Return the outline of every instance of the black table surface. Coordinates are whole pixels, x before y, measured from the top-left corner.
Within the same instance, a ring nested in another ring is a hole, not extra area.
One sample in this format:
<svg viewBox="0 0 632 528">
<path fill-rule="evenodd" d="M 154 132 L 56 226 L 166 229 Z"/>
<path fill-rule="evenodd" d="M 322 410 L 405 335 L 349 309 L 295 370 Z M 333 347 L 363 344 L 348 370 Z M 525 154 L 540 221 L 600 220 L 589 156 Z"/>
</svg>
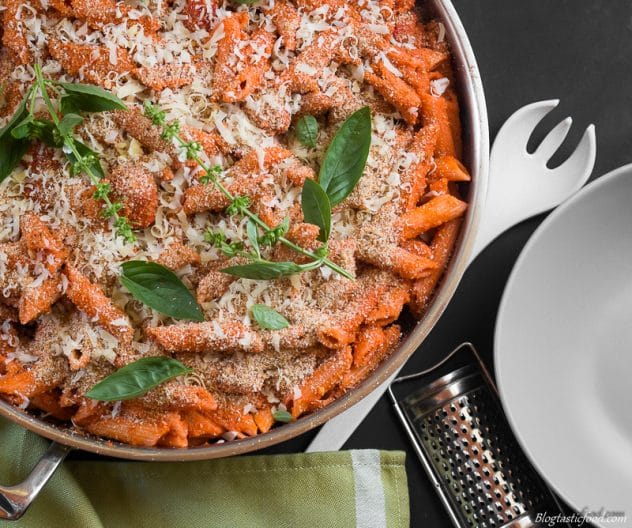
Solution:
<svg viewBox="0 0 632 528">
<path fill-rule="evenodd" d="M 483 78 L 489 115 L 490 135 L 492 139 L 506 118 L 523 105 L 545 99 L 560 98 L 560 106 L 537 128 L 532 141 L 534 146 L 552 126 L 568 115 L 573 116 L 574 124 L 564 144 L 552 161 L 554 165 L 562 161 L 579 141 L 586 127 L 593 122 L 596 126 L 598 149 L 593 179 L 632 161 L 632 7 L 632 2 L 624 0 L 453 0 L 471 40 Z M 467 271 L 446 311 L 434 329 L 405 367 L 403 373 L 411 373 L 429 367 L 464 340 L 473 342 L 482 354 L 489 368 L 493 368 L 492 347 L 496 314 L 506 281 L 523 246 L 545 216 L 541 215 L 521 224 L 502 235 L 482 253 Z M 411 510 L 411 527 L 447 528 L 451 525 L 409 442 L 386 399 L 382 398 L 343 448 L 348 449 L 368 448 L 406 451 Z M 303 452 L 315 434 L 315 431 L 269 449 L 265 453 Z M 94 458 L 90 455 L 72 453 L 76 458 Z"/>
</svg>

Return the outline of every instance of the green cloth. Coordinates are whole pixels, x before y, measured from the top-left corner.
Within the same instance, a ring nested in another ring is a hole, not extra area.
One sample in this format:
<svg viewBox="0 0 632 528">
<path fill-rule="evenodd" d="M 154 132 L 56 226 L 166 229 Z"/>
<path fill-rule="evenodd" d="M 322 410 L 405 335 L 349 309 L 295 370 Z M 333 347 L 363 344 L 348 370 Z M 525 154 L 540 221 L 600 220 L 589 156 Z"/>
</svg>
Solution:
<svg viewBox="0 0 632 528">
<path fill-rule="evenodd" d="M 320 527 L 335 528 L 409 528 L 409 502 L 403 452 L 360 450 L 354 451 L 304 454 L 247 456 L 201 462 L 169 463 L 114 462 L 106 461 L 65 461 L 22 519 L 16 522 L 0 522 L 1 527 L 30 528 L 108 528 L 112 527 L 155 528 L 241 527 L 306 528 Z M 12 485 L 22 480 L 47 447 L 49 442 L 0 418 L 0 484 Z"/>
</svg>

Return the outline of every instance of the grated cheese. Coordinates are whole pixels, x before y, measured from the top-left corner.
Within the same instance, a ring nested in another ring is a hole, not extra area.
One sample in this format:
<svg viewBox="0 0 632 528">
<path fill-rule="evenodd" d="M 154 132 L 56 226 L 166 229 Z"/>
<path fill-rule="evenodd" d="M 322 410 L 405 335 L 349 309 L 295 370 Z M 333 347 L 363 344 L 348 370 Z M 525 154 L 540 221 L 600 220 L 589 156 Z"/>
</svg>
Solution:
<svg viewBox="0 0 632 528">
<path fill-rule="evenodd" d="M 432 80 L 430 83 L 430 90 L 431 94 L 435 97 L 441 97 L 445 92 L 449 86 L 450 82 L 449 79 L 444 77 L 439 79 Z"/>
</svg>

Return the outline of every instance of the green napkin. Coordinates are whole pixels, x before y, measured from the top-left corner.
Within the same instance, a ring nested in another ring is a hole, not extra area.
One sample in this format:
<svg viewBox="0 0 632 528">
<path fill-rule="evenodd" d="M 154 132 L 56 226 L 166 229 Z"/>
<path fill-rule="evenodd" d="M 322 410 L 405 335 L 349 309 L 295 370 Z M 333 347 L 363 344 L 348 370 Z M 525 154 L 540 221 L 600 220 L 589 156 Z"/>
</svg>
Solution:
<svg viewBox="0 0 632 528">
<path fill-rule="evenodd" d="M 409 502 L 403 452 L 388 452 L 372 450 L 353 451 L 303 454 L 247 456 L 202 462 L 160 463 L 67 461 L 63 464 L 22 519 L 12 523 L 0 521 L 0 525 L 18 528 L 117 528 L 124 527 L 143 528 L 178 527 L 311 528 L 319 526 L 331 528 L 409 528 Z M 0 418 L 0 484 L 11 485 L 22 480 L 48 445 L 47 441 Z"/>
</svg>

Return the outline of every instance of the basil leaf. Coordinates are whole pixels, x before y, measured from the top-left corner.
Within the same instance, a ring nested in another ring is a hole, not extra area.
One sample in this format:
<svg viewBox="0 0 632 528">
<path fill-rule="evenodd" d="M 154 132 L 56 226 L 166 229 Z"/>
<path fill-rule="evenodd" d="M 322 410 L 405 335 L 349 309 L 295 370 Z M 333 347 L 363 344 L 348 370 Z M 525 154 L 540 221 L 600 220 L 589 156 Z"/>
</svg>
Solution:
<svg viewBox="0 0 632 528">
<path fill-rule="evenodd" d="M 221 270 L 223 272 L 235 276 L 243 278 L 259 280 L 269 280 L 292 275 L 304 271 L 300 266 L 292 262 L 279 262 L 261 261 L 247 264 L 228 267 Z"/>
<path fill-rule="evenodd" d="M 33 121 L 32 135 L 40 140 L 48 146 L 56 148 L 59 148 L 63 147 L 63 140 L 53 122 L 46 120 L 37 119 Z"/>
<path fill-rule="evenodd" d="M 289 326 L 289 321 L 273 309 L 265 305 L 259 304 L 252 305 L 251 311 L 252 315 L 257 323 L 263 328 L 270 330 L 280 330 Z"/>
<path fill-rule="evenodd" d="M 327 149 L 319 174 L 319 183 L 330 198 L 331 206 L 335 206 L 347 197 L 353 190 L 363 173 L 369 153 L 371 142 L 371 115 L 369 107 L 364 107 L 353 114 L 342 124 Z"/>
<path fill-rule="evenodd" d="M 80 115 L 73 113 L 69 113 L 64 116 L 60 122 L 58 127 L 59 133 L 63 136 L 70 135 L 74 131 L 75 127 L 82 123 L 85 120 Z"/>
<path fill-rule="evenodd" d="M 120 278 L 120 282 L 128 289 L 134 298 L 161 313 L 179 320 L 204 321 L 204 314 L 193 295 L 176 275 L 172 271 L 157 263 L 144 261 L 129 261 L 122 264 L 123 273 Z"/>
<path fill-rule="evenodd" d="M 29 114 L 26 118 L 16 125 L 11 132 L 11 137 L 18 139 L 39 139 L 48 146 L 55 147 L 60 147 L 64 144 L 54 124 L 49 120 L 36 119 Z"/>
<path fill-rule="evenodd" d="M 260 0 L 233 0 L 233 2 L 238 4 L 245 5 L 252 5 L 256 3 Z"/>
<path fill-rule="evenodd" d="M 86 393 L 86 397 L 100 401 L 117 401 L 126 400 L 141 396 L 169 379 L 192 372 L 191 370 L 177 360 L 167 357 L 144 357 L 121 368 L 92 387 L 90 391 Z"/>
<path fill-rule="evenodd" d="M 279 422 L 288 423 L 294 420 L 291 414 L 287 411 L 278 410 L 272 414 L 275 421 Z"/>
<path fill-rule="evenodd" d="M 92 172 L 101 178 L 105 177 L 105 174 L 98 158 L 98 154 L 83 143 L 73 138 L 73 142 L 78 152 L 83 159 L 88 159 L 88 166 Z M 64 152 L 71 163 L 76 164 L 78 160 L 73 151 L 67 151 L 65 146 Z"/>
<path fill-rule="evenodd" d="M 79 113 L 81 110 L 75 102 L 73 95 L 66 94 L 61 97 L 59 103 L 60 111 L 62 115 L 66 115 L 70 113 Z"/>
<path fill-rule="evenodd" d="M 253 220 L 249 219 L 247 223 L 247 233 L 250 243 L 258 256 L 260 256 L 260 249 L 258 239 L 258 230 L 257 226 Z"/>
<path fill-rule="evenodd" d="M 23 139 L 32 137 L 32 125 L 34 121 L 34 117 L 31 115 L 27 115 L 27 117 L 18 123 L 11 131 L 11 136 L 16 139 Z"/>
<path fill-rule="evenodd" d="M 27 117 L 28 113 L 26 109 L 26 99 L 23 99 L 17 108 L 12 118 L 0 132 L 0 182 L 4 180 L 18 165 L 31 144 L 31 139 L 27 137 L 25 138 L 16 138 L 12 136 L 12 131 Z"/>
<path fill-rule="evenodd" d="M 331 207 L 329 198 L 321 186 L 315 181 L 310 179 L 306 179 L 302 190 L 301 199 L 301 205 L 305 221 L 319 227 L 320 231 L 318 239 L 323 242 L 327 241 L 329 237 L 331 229 Z"/>
<path fill-rule="evenodd" d="M 65 107 L 72 106 L 74 110 L 78 110 L 92 112 L 98 112 L 122 109 L 127 109 L 125 103 L 113 94 L 97 86 L 75 83 L 70 83 L 60 82 L 59 85 L 63 88 L 70 99 L 66 100 Z"/>
<path fill-rule="evenodd" d="M 317 120 L 311 115 L 305 115 L 299 119 L 296 125 L 296 135 L 300 142 L 305 146 L 312 148 L 316 147 L 319 130 L 319 126 Z"/>
</svg>

